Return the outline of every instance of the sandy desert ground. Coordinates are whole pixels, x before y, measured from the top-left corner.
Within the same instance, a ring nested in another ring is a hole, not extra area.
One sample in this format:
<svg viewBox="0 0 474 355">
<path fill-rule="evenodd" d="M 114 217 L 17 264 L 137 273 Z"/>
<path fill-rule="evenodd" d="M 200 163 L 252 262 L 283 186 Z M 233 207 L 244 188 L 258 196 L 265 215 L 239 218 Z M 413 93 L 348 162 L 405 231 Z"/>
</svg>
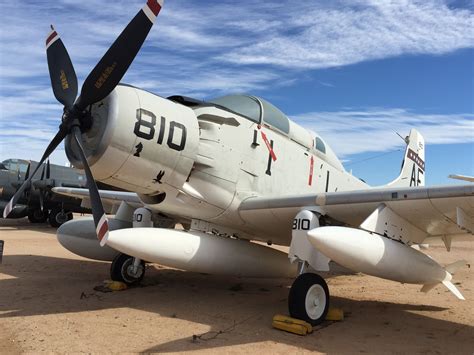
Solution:
<svg viewBox="0 0 474 355">
<path fill-rule="evenodd" d="M 76 256 L 63 249 L 55 239 L 55 230 L 45 225 L 31 225 L 25 220 L 0 220 L 0 239 L 5 240 L 5 254 L 0 269 L 0 352 L 145 352 L 266 353 L 310 352 L 333 353 L 455 353 L 474 354 L 474 240 L 456 242 L 451 253 L 447 253 L 441 243 L 430 246 L 428 253 L 442 263 L 450 263 L 463 258 L 472 266 L 461 269 L 455 277 L 456 284 L 467 299 L 463 302 L 459 301 L 443 287 L 439 286 L 427 295 L 418 292 L 420 286 L 400 284 L 358 274 L 350 274 L 339 271 L 326 275 L 332 296 L 332 305 L 345 309 L 346 319 L 342 322 L 328 322 L 308 336 L 302 337 L 272 329 L 271 320 L 274 314 L 287 312 L 287 294 L 291 279 L 264 280 L 229 278 L 183 272 L 154 265 L 149 267 L 142 287 L 111 293 L 102 293 L 93 289 L 109 276 L 109 264 L 92 261 Z"/>
</svg>

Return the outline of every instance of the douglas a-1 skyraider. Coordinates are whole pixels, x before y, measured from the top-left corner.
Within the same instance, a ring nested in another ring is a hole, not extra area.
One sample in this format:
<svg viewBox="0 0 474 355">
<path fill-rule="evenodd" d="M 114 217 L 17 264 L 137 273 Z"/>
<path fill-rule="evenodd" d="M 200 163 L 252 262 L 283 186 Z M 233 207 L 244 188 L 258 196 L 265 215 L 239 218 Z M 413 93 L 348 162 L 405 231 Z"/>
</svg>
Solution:
<svg viewBox="0 0 474 355">
<path fill-rule="evenodd" d="M 77 78 L 67 52 L 55 30 L 47 38 L 47 55 L 53 91 L 59 102 L 65 106 L 60 129 L 47 148 L 38 168 L 64 138 L 68 158 L 74 166 L 85 169 L 89 190 L 60 188 L 55 191 L 90 200 L 94 218 L 67 222 L 58 230 L 58 239 L 69 250 L 89 258 L 112 261 L 111 278 L 131 284 L 139 282 L 144 277 L 144 262 L 153 262 L 190 271 L 257 277 L 296 276 L 289 294 L 289 311 L 292 316 L 317 324 L 324 319 L 330 303 L 327 283 L 315 272 L 328 270 L 330 260 L 356 271 L 404 283 L 420 284 L 425 293 L 442 282 L 457 298 L 464 298 L 451 281 L 453 272 L 463 265 L 463 261 L 444 267 L 413 247 L 431 237 L 441 237 L 449 251 L 452 238 L 474 232 L 474 184 L 425 188 L 424 140 L 416 130 L 410 131 L 400 176 L 388 185 L 373 188 L 347 172 L 332 150 L 324 141 L 291 121 L 278 109 L 259 97 L 243 95 L 227 96 L 204 102 L 181 96 L 164 98 L 143 90 L 119 83 L 140 48 L 163 4 L 162 0 L 148 0 L 88 76 L 77 99 Z M 290 246 L 289 255 L 257 243 L 251 240 Z M 94 179 L 130 192 L 98 191 Z M 105 216 L 103 204 L 120 204 L 113 219 Z M 21 188 L 4 211 L 7 215 L 21 193 Z M 184 230 L 174 230 L 175 223 L 182 223 Z"/>
</svg>

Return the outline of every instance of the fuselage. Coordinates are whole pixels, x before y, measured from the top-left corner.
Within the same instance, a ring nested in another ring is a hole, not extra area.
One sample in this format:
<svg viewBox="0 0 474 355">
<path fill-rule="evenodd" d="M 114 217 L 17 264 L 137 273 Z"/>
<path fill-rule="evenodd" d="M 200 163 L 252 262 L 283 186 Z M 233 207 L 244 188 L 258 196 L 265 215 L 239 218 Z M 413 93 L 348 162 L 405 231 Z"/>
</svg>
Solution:
<svg viewBox="0 0 474 355">
<path fill-rule="evenodd" d="M 291 239 L 291 222 L 294 217 L 293 213 L 287 214 L 282 209 L 277 215 L 271 211 L 247 213 L 238 209 L 243 200 L 256 196 L 268 197 L 361 189 L 368 187 L 364 182 L 346 172 L 331 148 L 323 139 L 293 122 L 274 106 L 260 98 L 243 95 L 228 96 L 205 102 L 178 97 L 167 99 L 133 87 L 120 85 L 104 100 L 92 106 L 92 116 L 97 118 L 91 130 L 83 135 L 89 162 L 96 180 L 118 188 L 137 192 L 147 207 L 189 225 L 194 229 L 287 245 Z M 66 141 L 68 157 L 75 165 L 79 165 L 71 141 Z"/>
</svg>

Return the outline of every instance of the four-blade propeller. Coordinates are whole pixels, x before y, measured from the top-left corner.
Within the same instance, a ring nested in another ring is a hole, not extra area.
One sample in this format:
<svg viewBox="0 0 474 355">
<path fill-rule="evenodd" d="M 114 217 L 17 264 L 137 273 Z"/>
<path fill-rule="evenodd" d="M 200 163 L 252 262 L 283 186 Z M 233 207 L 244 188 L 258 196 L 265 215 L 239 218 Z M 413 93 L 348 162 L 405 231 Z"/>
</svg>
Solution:
<svg viewBox="0 0 474 355">
<path fill-rule="evenodd" d="M 113 91 L 123 77 L 142 45 L 163 5 L 164 0 L 148 0 L 146 4 L 129 23 L 88 76 L 82 87 L 80 96 L 76 98 L 78 91 L 77 77 L 69 55 L 57 32 L 53 28 L 46 41 L 46 47 L 49 70 L 53 92 L 56 98 L 65 108 L 59 130 L 47 147 L 39 163 L 17 191 L 3 211 L 3 218 L 7 217 L 39 168 L 66 136 L 71 134 L 76 144 L 86 175 L 97 236 L 102 246 L 106 243 L 108 235 L 108 223 L 96 184 L 86 158 L 82 145 L 81 132 L 87 131 L 92 126 L 92 119 L 87 107 L 103 99 Z"/>
</svg>

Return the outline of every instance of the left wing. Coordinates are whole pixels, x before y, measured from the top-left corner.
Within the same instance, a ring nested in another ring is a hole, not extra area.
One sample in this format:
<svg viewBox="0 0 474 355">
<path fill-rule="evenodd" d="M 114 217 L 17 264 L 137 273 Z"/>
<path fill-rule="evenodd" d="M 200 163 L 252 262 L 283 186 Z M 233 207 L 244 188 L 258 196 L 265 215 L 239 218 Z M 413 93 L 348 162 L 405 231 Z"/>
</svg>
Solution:
<svg viewBox="0 0 474 355">
<path fill-rule="evenodd" d="M 269 198 L 253 197 L 244 200 L 240 206 L 239 211 L 244 214 L 265 210 L 277 216 L 280 211 L 295 216 L 301 209 L 309 209 L 337 222 L 354 227 L 358 227 L 382 234 L 390 234 L 394 229 L 400 235 L 396 238 L 408 244 L 421 243 L 428 237 L 443 237 L 449 250 L 451 238 L 459 235 L 474 234 L 474 184 L 464 185 L 425 187 L 376 188 L 364 190 L 337 192 Z"/>
<path fill-rule="evenodd" d="M 132 192 L 119 191 L 105 190 L 99 190 L 99 194 L 102 201 L 108 213 L 110 213 L 123 201 L 124 201 L 133 206 L 138 207 L 144 206 L 136 193 Z M 74 197 L 77 198 L 82 199 L 82 205 L 87 207 L 90 202 L 88 189 L 78 188 L 54 187 L 52 191 L 57 194 Z"/>
</svg>

